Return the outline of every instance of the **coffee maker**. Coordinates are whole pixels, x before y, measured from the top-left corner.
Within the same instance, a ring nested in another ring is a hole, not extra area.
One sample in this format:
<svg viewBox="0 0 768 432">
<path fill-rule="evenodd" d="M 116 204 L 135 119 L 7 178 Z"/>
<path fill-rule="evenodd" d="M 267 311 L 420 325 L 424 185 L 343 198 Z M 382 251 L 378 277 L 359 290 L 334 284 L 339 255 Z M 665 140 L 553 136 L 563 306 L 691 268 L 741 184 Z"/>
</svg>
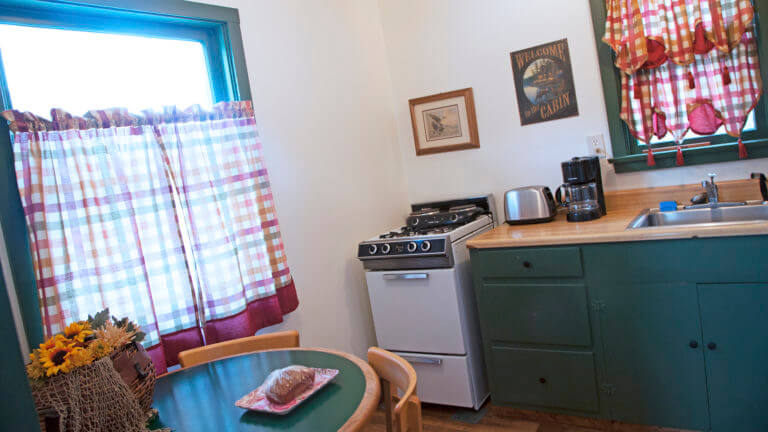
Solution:
<svg viewBox="0 0 768 432">
<path fill-rule="evenodd" d="M 606 214 L 606 207 L 599 161 L 599 157 L 575 157 L 570 160 L 561 163 L 564 184 L 559 187 L 556 192 L 557 201 L 568 208 L 567 217 L 568 222 L 577 222 L 593 220 Z"/>
</svg>

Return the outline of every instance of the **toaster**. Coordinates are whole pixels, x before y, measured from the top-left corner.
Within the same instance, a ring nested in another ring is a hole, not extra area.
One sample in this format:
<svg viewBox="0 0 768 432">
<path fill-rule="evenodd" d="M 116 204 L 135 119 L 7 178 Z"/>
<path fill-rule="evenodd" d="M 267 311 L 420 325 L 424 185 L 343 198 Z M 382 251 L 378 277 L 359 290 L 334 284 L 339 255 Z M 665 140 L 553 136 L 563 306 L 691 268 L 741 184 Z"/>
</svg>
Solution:
<svg viewBox="0 0 768 432">
<path fill-rule="evenodd" d="M 504 202 L 506 222 L 510 224 L 518 224 L 537 223 L 550 221 L 555 217 L 557 210 L 553 195 L 549 187 L 545 186 L 527 186 L 509 190 L 505 194 L 505 202 Z"/>
</svg>

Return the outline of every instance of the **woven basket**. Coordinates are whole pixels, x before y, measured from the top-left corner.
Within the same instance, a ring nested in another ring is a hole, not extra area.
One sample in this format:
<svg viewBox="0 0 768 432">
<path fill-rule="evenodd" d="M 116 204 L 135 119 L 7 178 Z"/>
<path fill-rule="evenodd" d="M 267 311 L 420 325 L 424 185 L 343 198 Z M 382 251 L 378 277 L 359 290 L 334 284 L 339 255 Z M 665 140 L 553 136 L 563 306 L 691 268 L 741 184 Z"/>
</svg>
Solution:
<svg viewBox="0 0 768 432">
<path fill-rule="evenodd" d="M 103 358 L 91 364 L 80 367 L 67 374 L 60 374 L 41 381 L 32 382 L 31 387 L 40 422 L 41 430 L 46 431 L 77 432 L 146 432 L 144 411 L 140 407 L 127 386 L 115 370 L 109 359 Z"/>
<path fill-rule="evenodd" d="M 138 402 L 140 407 L 146 412 L 151 408 L 154 394 L 156 378 L 156 374 L 154 366 L 149 355 L 141 344 L 132 342 L 115 351 L 110 355 L 115 369 L 126 383 Z"/>
</svg>

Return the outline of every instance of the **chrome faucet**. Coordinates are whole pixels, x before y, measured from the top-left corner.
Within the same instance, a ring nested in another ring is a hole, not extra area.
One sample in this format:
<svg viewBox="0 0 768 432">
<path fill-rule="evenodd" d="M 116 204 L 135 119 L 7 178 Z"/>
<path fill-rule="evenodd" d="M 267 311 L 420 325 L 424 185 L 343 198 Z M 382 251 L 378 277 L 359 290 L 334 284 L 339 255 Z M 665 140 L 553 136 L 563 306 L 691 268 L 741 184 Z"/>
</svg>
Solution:
<svg viewBox="0 0 768 432">
<path fill-rule="evenodd" d="M 708 175 L 710 179 L 709 181 L 706 180 L 702 181 L 702 185 L 705 189 L 708 196 L 708 201 L 710 205 L 714 205 L 718 204 L 718 187 L 715 182 L 714 178 L 715 178 L 716 174 L 710 173 Z"/>
<path fill-rule="evenodd" d="M 705 190 L 706 191 L 694 196 L 691 200 L 691 205 L 684 206 L 684 209 L 700 209 L 704 208 L 715 209 L 723 207 L 741 206 L 747 204 L 747 201 L 731 202 L 723 202 L 719 201 L 719 190 L 715 180 L 716 174 L 708 173 L 709 180 L 703 180 L 701 183 Z M 709 202 L 704 203 L 705 199 Z"/>
</svg>

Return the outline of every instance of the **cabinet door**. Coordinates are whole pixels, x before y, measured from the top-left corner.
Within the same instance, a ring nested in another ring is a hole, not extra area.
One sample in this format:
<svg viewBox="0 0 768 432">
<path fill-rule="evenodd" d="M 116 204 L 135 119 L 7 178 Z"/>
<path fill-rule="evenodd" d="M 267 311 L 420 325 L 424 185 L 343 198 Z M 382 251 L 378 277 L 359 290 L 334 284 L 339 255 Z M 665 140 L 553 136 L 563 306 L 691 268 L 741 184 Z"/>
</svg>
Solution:
<svg viewBox="0 0 768 432">
<path fill-rule="evenodd" d="M 768 431 L 768 338 L 765 333 L 768 328 L 768 284 L 699 284 L 699 292 L 710 406 L 711 426 L 713 432 L 738 431 Z"/>
<path fill-rule="evenodd" d="M 707 406 L 705 374 L 696 285 L 687 283 L 616 284 L 601 283 L 595 290 L 598 308 L 603 341 L 607 384 L 603 389 L 608 392 L 607 401 L 614 419 L 625 422 L 699 430 L 707 428 Z"/>
</svg>

